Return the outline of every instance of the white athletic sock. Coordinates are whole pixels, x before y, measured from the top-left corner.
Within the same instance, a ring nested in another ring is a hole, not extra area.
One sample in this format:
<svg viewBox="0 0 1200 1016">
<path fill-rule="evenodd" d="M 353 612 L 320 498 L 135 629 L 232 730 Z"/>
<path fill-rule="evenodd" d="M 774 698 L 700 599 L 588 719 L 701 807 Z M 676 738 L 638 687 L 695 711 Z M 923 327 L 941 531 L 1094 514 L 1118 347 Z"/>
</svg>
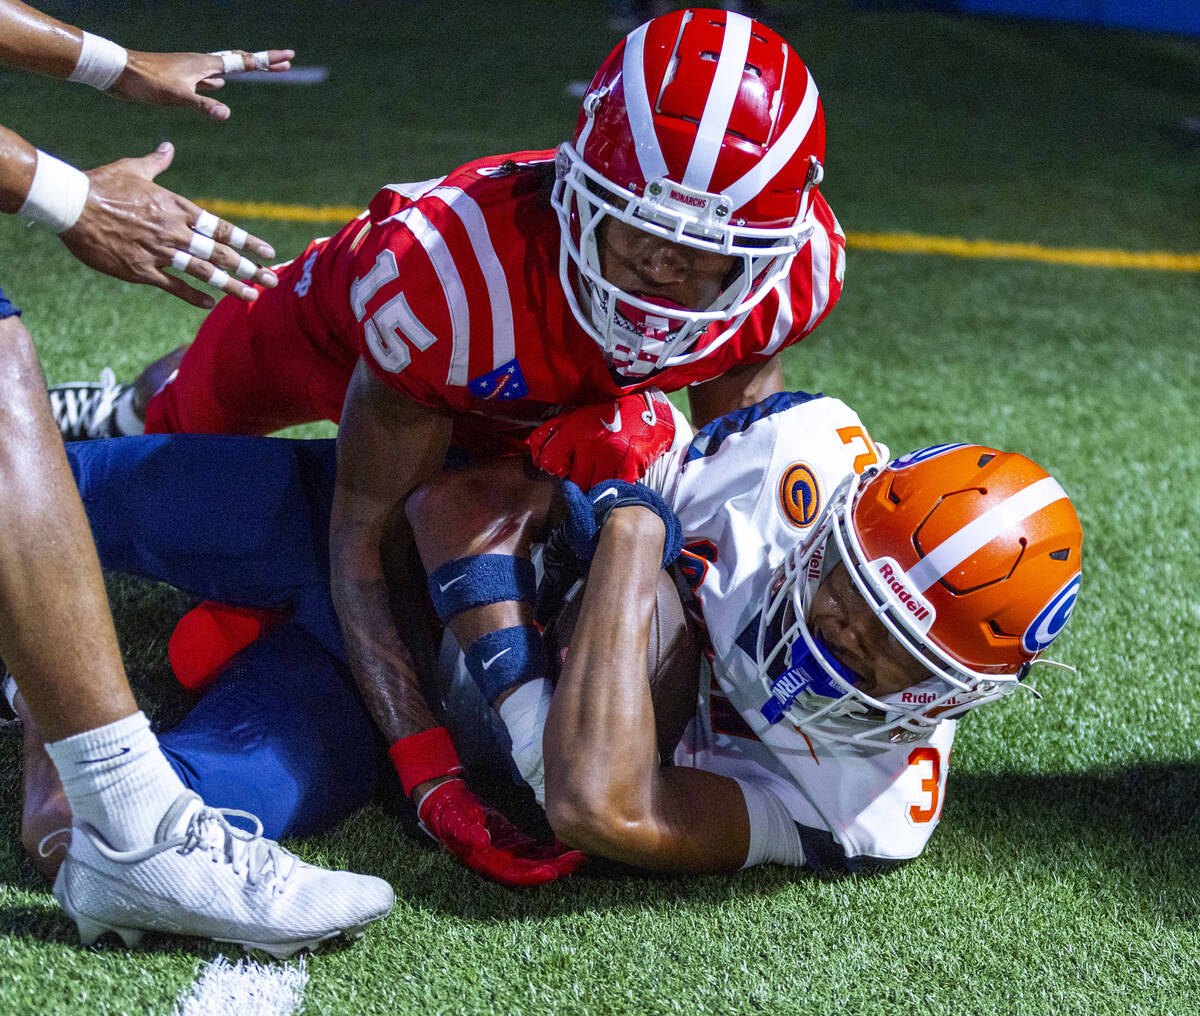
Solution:
<svg viewBox="0 0 1200 1016">
<path fill-rule="evenodd" d="M 115 422 L 118 432 L 121 436 L 140 435 L 144 433 L 144 420 L 138 415 L 133 406 L 134 388 L 131 384 L 117 399 L 114 403 Z"/>
<path fill-rule="evenodd" d="M 150 845 L 163 815 L 186 788 L 164 756 L 144 714 L 140 711 L 114 723 L 46 744 L 46 749 L 57 769 L 76 824 L 87 824 L 95 828 L 109 844 L 122 851 Z"/>
</svg>

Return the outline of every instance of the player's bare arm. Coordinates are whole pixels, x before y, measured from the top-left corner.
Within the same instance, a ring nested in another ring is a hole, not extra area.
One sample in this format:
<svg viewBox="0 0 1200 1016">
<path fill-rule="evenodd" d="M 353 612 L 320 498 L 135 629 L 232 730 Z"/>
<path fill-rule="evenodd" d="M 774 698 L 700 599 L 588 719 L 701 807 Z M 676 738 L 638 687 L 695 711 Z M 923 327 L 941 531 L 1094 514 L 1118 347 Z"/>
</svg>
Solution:
<svg viewBox="0 0 1200 1016">
<path fill-rule="evenodd" d="M 350 384 L 338 438 L 338 474 L 331 517 L 330 556 L 333 600 L 343 629 L 352 671 L 373 720 L 390 743 L 436 725 L 420 690 L 413 659 L 392 619 L 382 547 L 408 538 L 403 504 L 415 486 L 441 469 L 450 435 L 450 420 L 389 388 L 360 360 Z"/>
<path fill-rule="evenodd" d="M 391 596 L 421 596 L 419 589 L 398 590 L 388 581 L 387 557 L 411 537 L 403 509 L 415 486 L 441 470 L 450 436 L 450 419 L 385 386 L 361 360 L 350 384 L 338 439 L 338 472 L 331 517 L 330 554 L 332 595 L 346 644 L 347 659 L 371 717 L 391 745 L 389 752 L 406 793 L 411 797 L 426 831 L 470 868 L 511 887 L 544 884 L 576 869 L 584 855 L 556 846 L 542 847 L 518 831 L 501 815 L 476 798 L 461 779 L 462 767 L 447 730 L 437 725 L 421 688 L 414 658 L 394 622 Z"/>
<path fill-rule="evenodd" d="M 548 514 L 557 484 L 552 478 L 529 469 L 523 459 L 514 456 L 485 461 L 466 469 L 436 476 L 416 491 L 408 502 L 408 514 L 423 564 L 430 573 L 450 561 L 485 554 L 530 558 L 533 543 L 544 538 Z M 467 647 L 486 633 L 515 625 L 533 624 L 532 606 L 528 601 L 505 600 L 466 609 L 447 622 L 460 646 Z M 454 525 L 446 525 L 446 519 L 453 517 Z"/>
<path fill-rule="evenodd" d="M 754 404 L 771 395 L 784 390 L 784 379 L 779 354 L 756 362 L 731 368 L 720 376 L 688 388 L 690 420 L 694 428 L 698 429 L 722 415 Z"/>
<path fill-rule="evenodd" d="M 749 818 L 740 788 L 733 780 L 692 769 L 660 768 L 653 706 L 646 671 L 646 656 L 664 539 L 663 523 L 650 510 L 632 507 L 616 509 L 602 530 L 566 664 L 558 682 L 544 734 L 548 818 L 560 839 L 580 849 L 645 868 L 685 872 L 716 872 L 736 869 L 744 863 L 749 849 Z"/>
<path fill-rule="evenodd" d="M 230 117 L 229 106 L 198 93 L 221 87 L 225 75 L 252 70 L 282 71 L 289 68 L 293 50 L 277 49 L 253 53 L 237 50 L 219 54 L 142 52 L 126 49 L 50 17 L 16 0 L 0 0 L 0 62 L 35 72 L 95 85 L 125 100 L 165 106 L 185 106 L 218 121 Z"/>
</svg>

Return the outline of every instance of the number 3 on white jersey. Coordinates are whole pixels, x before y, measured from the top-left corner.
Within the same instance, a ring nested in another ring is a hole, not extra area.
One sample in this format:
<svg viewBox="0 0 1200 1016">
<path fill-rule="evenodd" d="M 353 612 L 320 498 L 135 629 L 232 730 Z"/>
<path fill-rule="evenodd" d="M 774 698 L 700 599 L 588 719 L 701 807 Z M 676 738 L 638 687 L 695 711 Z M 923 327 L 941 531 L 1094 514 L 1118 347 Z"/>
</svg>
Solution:
<svg viewBox="0 0 1200 1016">
<path fill-rule="evenodd" d="M 363 325 L 366 344 L 382 369 L 395 373 L 401 371 L 412 361 L 406 338 L 419 350 L 424 351 L 437 339 L 415 316 L 403 294 L 399 293 L 384 303 L 364 322 L 367 305 L 380 289 L 400 276 L 394 253 L 389 249 L 383 249 L 371 269 L 362 277 L 354 280 L 350 290 L 351 307 L 356 317 Z"/>
<path fill-rule="evenodd" d="M 944 801 L 940 792 L 942 773 L 942 763 L 940 751 L 935 747 L 929 745 L 913 748 L 908 757 L 908 767 L 916 767 L 919 779 L 919 788 L 923 799 L 910 802 L 905 808 L 906 818 L 911 824 L 921 824 L 928 823 L 936 817 L 940 820 L 940 814 Z"/>
</svg>

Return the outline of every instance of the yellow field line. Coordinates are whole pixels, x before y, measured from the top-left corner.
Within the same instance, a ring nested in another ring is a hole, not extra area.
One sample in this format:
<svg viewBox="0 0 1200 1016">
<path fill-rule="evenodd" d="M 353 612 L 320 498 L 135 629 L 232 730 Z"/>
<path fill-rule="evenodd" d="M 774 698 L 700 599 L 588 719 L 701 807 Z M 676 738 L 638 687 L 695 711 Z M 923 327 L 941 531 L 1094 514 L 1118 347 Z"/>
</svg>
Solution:
<svg viewBox="0 0 1200 1016">
<path fill-rule="evenodd" d="M 1068 265 L 1115 268 L 1131 268 L 1191 272 L 1200 272 L 1200 253 L 1179 253 L 1152 251 L 1137 252 L 1118 249 L 1056 248 L 1027 243 L 1011 243 L 900 233 L 867 233 L 851 232 L 847 234 L 848 246 L 858 249 L 892 252 L 947 255 L 964 258 L 986 258 L 1030 261 Z"/>
<path fill-rule="evenodd" d="M 1026 243 L 1009 243 L 904 233 L 848 232 L 847 245 L 853 249 L 915 254 L 937 254 L 963 258 L 1016 260 L 1091 267 L 1147 269 L 1165 271 L 1200 272 L 1200 253 L 1182 253 L 1151 251 L 1136 252 L 1117 249 L 1058 248 Z M 349 206 L 316 206 L 202 199 L 196 203 L 219 216 L 234 220 L 245 218 L 297 222 L 342 224 L 359 214 L 363 209 Z"/>
<path fill-rule="evenodd" d="M 343 224 L 363 211 L 363 207 L 337 206 L 313 206 L 257 202 L 232 201 L 220 199 L 198 198 L 195 203 L 215 214 L 226 219 L 251 218 L 282 221 Z"/>
</svg>

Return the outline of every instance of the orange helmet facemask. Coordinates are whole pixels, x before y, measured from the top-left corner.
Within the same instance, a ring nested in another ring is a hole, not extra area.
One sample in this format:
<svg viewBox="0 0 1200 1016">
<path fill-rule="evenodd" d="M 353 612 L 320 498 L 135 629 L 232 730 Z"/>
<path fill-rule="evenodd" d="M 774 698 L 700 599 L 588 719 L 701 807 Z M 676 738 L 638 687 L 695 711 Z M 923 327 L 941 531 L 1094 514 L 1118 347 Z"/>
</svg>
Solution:
<svg viewBox="0 0 1200 1016">
<path fill-rule="evenodd" d="M 1072 504 L 1059 483 L 1027 457 L 977 445 L 938 445 L 897 458 L 881 471 L 848 478 L 834 494 L 810 535 L 787 554 L 764 595 L 757 647 L 758 672 L 770 695 L 762 711 L 770 721 L 785 714 L 807 733 L 825 740 L 865 744 L 925 740 L 940 721 L 1011 693 L 1065 625 L 1080 589 L 1082 529 Z M 858 592 L 894 638 L 921 663 L 930 676 L 905 690 L 876 698 L 865 692 L 808 628 L 807 614 L 818 585 L 839 560 L 843 562 Z"/>
</svg>

